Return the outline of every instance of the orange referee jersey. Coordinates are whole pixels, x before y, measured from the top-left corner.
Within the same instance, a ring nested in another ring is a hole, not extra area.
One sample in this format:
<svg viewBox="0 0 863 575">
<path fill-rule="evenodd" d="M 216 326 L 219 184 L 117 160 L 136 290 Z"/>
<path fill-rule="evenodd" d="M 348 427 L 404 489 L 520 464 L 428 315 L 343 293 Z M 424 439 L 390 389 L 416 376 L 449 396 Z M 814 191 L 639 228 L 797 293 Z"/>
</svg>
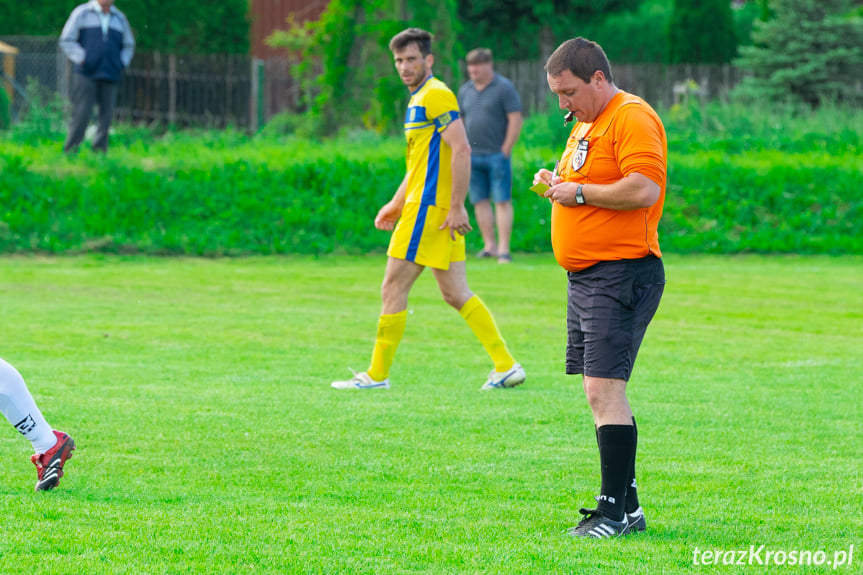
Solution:
<svg viewBox="0 0 863 575">
<path fill-rule="evenodd" d="M 652 207 L 624 211 L 588 206 L 566 207 L 554 202 L 552 210 L 552 243 L 555 256 L 560 265 L 570 271 L 578 271 L 602 261 L 641 258 L 651 254 L 661 257 L 657 230 L 664 206 L 667 166 L 667 139 L 662 122 L 652 107 L 639 97 L 619 91 L 592 124 L 577 123 L 572 130 L 560 163 L 559 173 L 564 181 L 591 184 L 611 184 L 632 173 L 640 173 L 660 185 L 660 196 Z"/>
</svg>

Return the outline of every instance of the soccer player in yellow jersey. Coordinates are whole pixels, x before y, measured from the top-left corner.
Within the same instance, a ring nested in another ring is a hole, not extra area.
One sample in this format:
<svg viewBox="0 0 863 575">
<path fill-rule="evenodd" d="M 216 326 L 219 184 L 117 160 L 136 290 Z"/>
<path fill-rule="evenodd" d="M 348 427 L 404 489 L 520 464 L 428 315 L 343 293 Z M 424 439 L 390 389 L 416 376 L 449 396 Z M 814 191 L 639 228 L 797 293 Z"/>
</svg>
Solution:
<svg viewBox="0 0 863 575">
<path fill-rule="evenodd" d="M 380 230 L 394 230 L 388 250 L 388 260 L 382 287 L 382 308 L 370 366 L 366 372 L 356 373 L 351 380 L 332 382 L 335 389 L 385 389 L 390 387 L 389 371 L 406 325 L 408 295 L 415 281 L 426 267 L 431 267 L 445 301 L 461 314 L 491 357 L 494 367 L 482 389 L 513 387 L 522 383 L 526 377 L 524 369 L 511 355 L 488 308 L 469 288 L 466 277 L 464 235 L 472 229 L 464 203 L 470 176 L 470 150 L 455 96 L 445 84 L 432 75 L 431 33 L 417 28 L 409 28 L 394 36 L 389 45 L 400 77 L 411 93 L 404 126 L 407 143 L 407 173 L 392 199 L 379 210 L 374 224 Z"/>
</svg>

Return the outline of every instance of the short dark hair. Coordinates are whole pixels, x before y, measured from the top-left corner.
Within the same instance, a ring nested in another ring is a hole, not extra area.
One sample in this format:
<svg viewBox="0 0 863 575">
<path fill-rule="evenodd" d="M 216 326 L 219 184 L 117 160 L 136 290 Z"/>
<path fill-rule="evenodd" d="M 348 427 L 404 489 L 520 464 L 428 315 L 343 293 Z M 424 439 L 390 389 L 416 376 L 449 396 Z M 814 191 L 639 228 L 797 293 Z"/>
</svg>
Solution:
<svg viewBox="0 0 863 575">
<path fill-rule="evenodd" d="M 470 65 L 488 63 L 492 63 L 492 50 L 485 48 L 477 48 L 467 53 L 466 58 L 466 62 Z"/>
<path fill-rule="evenodd" d="M 613 84 L 613 78 L 608 58 L 599 44 L 581 37 L 564 41 L 552 54 L 548 59 L 544 70 L 552 77 L 560 76 L 565 70 L 569 70 L 572 74 L 588 84 L 597 70 L 602 71 L 608 82 Z"/>
<path fill-rule="evenodd" d="M 394 52 L 403 50 L 412 43 L 416 43 L 423 57 L 429 56 L 432 52 L 431 47 L 431 42 L 433 38 L 432 34 L 425 30 L 418 28 L 408 28 L 395 35 L 389 42 L 389 49 Z"/>
</svg>

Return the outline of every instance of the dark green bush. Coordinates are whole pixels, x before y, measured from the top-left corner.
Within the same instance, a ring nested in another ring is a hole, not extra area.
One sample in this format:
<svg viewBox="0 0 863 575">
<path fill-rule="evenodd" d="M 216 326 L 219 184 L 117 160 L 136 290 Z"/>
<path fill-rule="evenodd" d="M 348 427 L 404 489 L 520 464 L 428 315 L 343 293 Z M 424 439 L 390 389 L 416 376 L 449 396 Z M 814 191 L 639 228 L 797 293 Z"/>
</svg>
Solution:
<svg viewBox="0 0 863 575">
<path fill-rule="evenodd" d="M 0 154 L 3 183 L 0 200 L 7 207 L 0 230 L 0 252 L 34 251 L 63 252 L 87 251 L 211 255 L 231 254 L 316 253 L 339 251 L 364 251 L 385 246 L 386 234 L 371 232 L 368 223 L 376 211 L 398 185 L 403 162 L 395 159 L 371 165 L 334 156 L 331 162 L 320 160 L 287 168 L 238 159 L 204 169 L 185 167 L 169 173 L 149 171 L 89 156 L 86 161 L 100 163 L 97 170 L 60 176 L 33 171 L 21 157 Z"/>
<path fill-rule="evenodd" d="M 349 132 L 340 139 L 326 142 L 262 136 L 252 139 L 238 132 L 176 133 L 140 138 L 121 130 L 107 158 L 84 149 L 79 156 L 64 157 L 58 143 L 16 139 L 14 132 L 0 143 L 0 252 L 82 252 L 211 255 L 384 252 L 390 234 L 373 228 L 374 215 L 395 191 L 404 174 L 404 141 L 366 132 Z M 757 115 L 735 106 L 710 106 L 676 109 L 663 113 L 669 136 L 669 181 L 665 210 L 660 229 L 661 245 L 665 252 L 863 253 L 862 114 L 839 110 L 823 110 L 808 117 L 793 109 L 783 114 Z M 550 252 L 550 211 L 548 202 L 527 190 L 537 168 L 552 166 L 568 134 L 555 112 L 529 118 L 514 160 L 514 251 Z M 469 250 L 478 249 L 481 240 L 477 230 L 467 236 Z"/>
<path fill-rule="evenodd" d="M 771 152 L 759 155 L 755 160 L 739 159 L 732 161 L 723 153 L 703 153 L 687 158 L 677 158 L 671 163 L 665 212 L 661 226 L 661 244 L 665 250 L 676 252 L 705 252 L 722 253 L 759 252 L 857 254 L 863 252 L 863 177 L 855 160 L 837 160 L 829 154 L 794 154 Z"/>
</svg>

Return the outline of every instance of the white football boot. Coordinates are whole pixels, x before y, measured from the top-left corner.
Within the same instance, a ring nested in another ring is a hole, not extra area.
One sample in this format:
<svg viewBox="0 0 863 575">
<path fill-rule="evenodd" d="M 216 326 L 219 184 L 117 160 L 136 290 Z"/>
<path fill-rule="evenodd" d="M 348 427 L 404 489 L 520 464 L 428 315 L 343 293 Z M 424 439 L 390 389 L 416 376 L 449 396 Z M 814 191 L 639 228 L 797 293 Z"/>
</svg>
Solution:
<svg viewBox="0 0 863 575">
<path fill-rule="evenodd" d="M 351 370 L 355 375 L 350 380 L 338 381 L 332 382 L 331 386 L 336 389 L 357 389 L 361 390 L 368 389 L 390 389 L 389 377 L 381 381 L 375 381 L 365 372 L 354 372 Z"/>
<path fill-rule="evenodd" d="M 492 370 L 489 375 L 488 380 L 481 388 L 481 390 L 486 390 L 515 387 L 523 383 L 526 379 L 526 373 L 524 369 L 519 363 L 515 363 L 510 369 L 504 372 L 499 372 Z"/>
</svg>

